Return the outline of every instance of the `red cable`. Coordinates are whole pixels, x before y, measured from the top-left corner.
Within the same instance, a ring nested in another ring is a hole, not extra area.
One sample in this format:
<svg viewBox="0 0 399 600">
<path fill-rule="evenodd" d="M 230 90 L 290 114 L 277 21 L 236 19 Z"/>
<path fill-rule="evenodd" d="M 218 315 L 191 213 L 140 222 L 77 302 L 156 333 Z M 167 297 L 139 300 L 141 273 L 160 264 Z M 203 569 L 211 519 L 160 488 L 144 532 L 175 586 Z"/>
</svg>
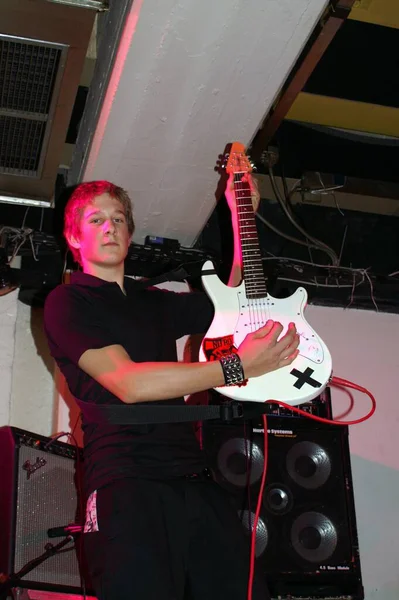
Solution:
<svg viewBox="0 0 399 600">
<path fill-rule="evenodd" d="M 328 419 L 309 414 L 307 412 L 280 401 L 272 400 L 266 401 L 279 404 L 281 406 L 306 417 L 320 422 L 337 425 L 354 425 L 363 422 L 371 417 L 374 413 L 376 409 L 376 402 L 372 393 L 365 388 L 347 380 L 337 377 L 333 377 L 329 385 L 340 387 L 346 387 L 357 390 L 369 396 L 372 402 L 372 406 L 369 412 L 365 416 L 355 420 L 349 421 L 336 421 L 332 419 Z"/>
<path fill-rule="evenodd" d="M 357 390 L 369 396 L 371 400 L 372 406 L 368 413 L 363 417 L 350 421 L 337 421 L 315 416 L 281 401 L 273 400 L 269 400 L 265 403 L 271 402 L 279 405 L 307 418 L 324 423 L 344 426 L 357 424 L 363 422 L 371 417 L 374 413 L 376 409 L 376 401 L 372 393 L 365 388 L 347 380 L 333 376 L 329 385 L 340 387 L 346 387 Z M 251 535 L 250 562 L 250 567 L 247 592 L 247 600 L 252 600 L 252 592 L 254 575 L 255 563 L 256 533 L 262 502 L 267 473 L 268 453 L 268 441 L 267 418 L 266 414 L 262 415 L 264 431 L 264 462 L 261 482 Z M 251 506 L 247 512 L 251 515 Z"/>
<path fill-rule="evenodd" d="M 248 589 L 247 600 L 252 600 L 252 593 L 254 573 L 255 563 L 256 535 L 256 531 L 262 504 L 262 500 L 265 484 L 266 483 L 268 456 L 268 439 L 267 418 L 266 414 L 262 415 L 264 431 L 264 462 L 261 483 L 257 503 L 251 537 L 250 562 L 250 569 L 248 583 Z M 249 507 L 248 514 L 251 515 L 251 507 Z M 251 528 L 251 517 L 249 524 Z"/>
</svg>

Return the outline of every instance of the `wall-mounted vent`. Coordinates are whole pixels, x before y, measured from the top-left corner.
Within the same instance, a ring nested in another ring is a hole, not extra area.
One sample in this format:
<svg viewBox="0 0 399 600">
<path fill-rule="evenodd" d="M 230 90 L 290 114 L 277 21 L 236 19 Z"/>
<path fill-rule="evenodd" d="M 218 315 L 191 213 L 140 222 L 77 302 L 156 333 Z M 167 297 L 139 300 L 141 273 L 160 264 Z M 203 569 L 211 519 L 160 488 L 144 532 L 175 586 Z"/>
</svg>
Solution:
<svg viewBox="0 0 399 600">
<path fill-rule="evenodd" d="M 79 2 L 70 5 L 42 0 L 0 0 L 0 203 L 25 204 L 36 206 L 53 206 L 56 181 L 64 150 L 66 137 L 96 16 L 96 10 Z"/>
<path fill-rule="evenodd" d="M 30 177 L 40 177 L 45 155 L 55 105 L 57 100 L 59 84 L 65 64 L 67 46 L 19 37 L 0 34 L 0 173 Z"/>
</svg>

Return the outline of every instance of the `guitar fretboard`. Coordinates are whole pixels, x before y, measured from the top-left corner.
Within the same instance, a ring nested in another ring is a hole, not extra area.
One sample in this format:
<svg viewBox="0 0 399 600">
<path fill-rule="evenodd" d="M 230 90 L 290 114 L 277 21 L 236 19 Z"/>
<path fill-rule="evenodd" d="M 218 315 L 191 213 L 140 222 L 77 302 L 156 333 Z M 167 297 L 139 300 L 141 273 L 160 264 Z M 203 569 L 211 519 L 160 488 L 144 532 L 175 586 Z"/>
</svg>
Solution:
<svg viewBox="0 0 399 600">
<path fill-rule="evenodd" d="M 239 232 L 241 244 L 243 267 L 243 271 L 246 293 L 247 298 L 252 299 L 262 298 L 267 295 L 267 291 L 263 268 L 258 235 L 253 207 L 250 187 L 248 183 L 240 180 L 245 173 L 234 172 L 234 186 L 237 209 Z"/>
</svg>

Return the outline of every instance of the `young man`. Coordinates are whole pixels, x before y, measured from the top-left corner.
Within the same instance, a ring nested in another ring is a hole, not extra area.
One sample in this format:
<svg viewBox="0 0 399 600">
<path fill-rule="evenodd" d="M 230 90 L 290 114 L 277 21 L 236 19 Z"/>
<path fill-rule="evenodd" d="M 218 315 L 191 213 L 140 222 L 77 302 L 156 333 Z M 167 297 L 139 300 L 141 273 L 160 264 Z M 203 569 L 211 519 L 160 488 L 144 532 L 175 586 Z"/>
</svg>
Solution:
<svg viewBox="0 0 399 600">
<path fill-rule="evenodd" d="M 84 538 L 86 553 L 95 592 L 100 600 L 241 600 L 245 598 L 249 571 L 249 545 L 241 524 L 224 491 L 211 479 L 190 423 L 141 426 L 114 426 L 96 423 L 84 418 L 84 456 L 87 508 Z M 137 283 L 124 276 L 124 262 L 134 229 L 130 200 L 124 190 L 108 182 L 99 181 L 78 185 L 69 201 L 65 213 L 65 235 L 71 251 L 84 270 L 73 274 L 71 284 L 58 286 L 48 297 L 45 308 L 45 327 L 51 351 L 65 377 L 72 394 L 83 401 L 101 404 L 146 403 L 184 405 L 183 396 L 226 384 L 226 366 L 218 361 L 206 363 L 177 363 L 176 340 L 186 334 L 205 333 L 211 322 L 214 310 L 204 293 L 177 294 L 156 289 L 137 289 Z M 291 363 L 297 355 L 298 337 L 294 326 L 280 339 L 282 326 L 270 321 L 265 327 L 247 337 L 238 349 L 237 370 L 247 377 L 257 376 Z M 255 577 L 253 600 L 269 598 L 262 576 Z M 237 285 L 241 277 L 239 248 L 236 242 L 235 257 L 230 284 Z M 226 194 L 233 214 L 233 228 L 237 232 L 234 198 L 230 185 Z"/>
</svg>

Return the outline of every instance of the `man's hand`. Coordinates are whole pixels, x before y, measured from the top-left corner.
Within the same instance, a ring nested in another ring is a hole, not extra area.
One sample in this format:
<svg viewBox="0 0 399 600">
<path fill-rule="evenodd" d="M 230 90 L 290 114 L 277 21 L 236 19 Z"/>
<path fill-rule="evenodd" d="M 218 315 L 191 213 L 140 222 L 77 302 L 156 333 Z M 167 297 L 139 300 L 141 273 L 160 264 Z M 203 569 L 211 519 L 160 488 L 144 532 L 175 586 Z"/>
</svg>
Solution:
<svg viewBox="0 0 399 600">
<path fill-rule="evenodd" d="M 254 211 L 256 212 L 259 206 L 260 200 L 260 195 L 257 180 L 252 177 L 250 173 L 245 173 L 240 181 L 248 182 L 251 190 L 251 194 Z M 233 174 L 231 173 L 229 177 L 226 185 L 225 196 L 231 211 L 234 213 L 236 210 L 236 202 L 234 190 L 234 183 Z"/>
<path fill-rule="evenodd" d="M 293 323 L 290 324 L 287 333 L 279 340 L 283 327 L 280 323 L 269 320 L 266 325 L 254 332 L 247 335 L 237 350 L 242 362 L 245 376 L 246 378 L 256 377 L 267 373 L 288 365 L 292 363 L 298 355 L 299 336 Z"/>
</svg>

